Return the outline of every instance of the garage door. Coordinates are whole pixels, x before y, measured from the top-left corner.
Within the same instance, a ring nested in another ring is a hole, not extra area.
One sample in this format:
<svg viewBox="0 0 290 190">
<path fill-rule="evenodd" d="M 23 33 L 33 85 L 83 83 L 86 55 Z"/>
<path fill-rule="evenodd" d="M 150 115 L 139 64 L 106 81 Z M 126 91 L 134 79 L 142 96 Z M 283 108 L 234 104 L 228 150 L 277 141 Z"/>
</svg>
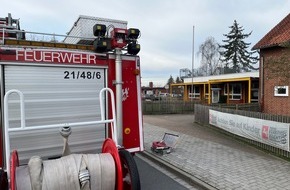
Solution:
<svg viewBox="0 0 290 190">
<path fill-rule="evenodd" d="M 75 67 L 75 68 L 39 66 L 26 66 L 6 65 L 4 69 L 5 85 L 5 92 L 11 89 L 15 89 L 19 90 L 24 94 L 25 104 L 26 127 L 54 124 L 81 122 L 100 120 L 100 112 L 99 93 L 106 83 L 106 68 L 83 68 Z M 25 161 L 33 155 L 39 155 L 43 157 L 52 157 L 59 156 L 62 152 L 63 142 L 58 128 L 25 132 L 13 132 L 10 137 L 11 141 L 11 149 L 18 149 L 20 160 Z M 72 152 L 94 153 L 98 152 L 105 137 L 105 125 L 86 125 L 88 126 L 73 127 L 69 142 Z M 19 99 L 16 95 L 12 94 L 9 99 L 9 118 L 10 127 L 16 127 L 20 126 L 20 120 Z"/>
</svg>

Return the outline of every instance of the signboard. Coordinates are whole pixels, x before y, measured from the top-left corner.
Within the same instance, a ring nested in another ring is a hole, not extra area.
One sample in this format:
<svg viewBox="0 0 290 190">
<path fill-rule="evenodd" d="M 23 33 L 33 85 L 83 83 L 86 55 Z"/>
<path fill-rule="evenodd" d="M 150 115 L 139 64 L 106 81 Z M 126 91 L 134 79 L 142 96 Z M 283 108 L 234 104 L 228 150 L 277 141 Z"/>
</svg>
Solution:
<svg viewBox="0 0 290 190">
<path fill-rule="evenodd" d="M 272 121 L 253 118 L 232 114 L 220 112 L 213 110 L 209 110 L 209 124 L 216 126 L 234 134 L 250 139 L 266 144 L 288 151 L 289 151 L 289 123 L 283 123 Z"/>
<path fill-rule="evenodd" d="M 107 64 L 104 55 L 93 53 L 88 52 L 72 51 L 65 51 L 49 49 L 37 49 L 29 48 L 31 49 L 17 48 L 0 48 L 0 56 L 2 61 L 6 60 L 7 61 L 19 62 L 24 63 L 24 62 L 37 63 L 60 64 L 65 64 L 80 65 L 84 66 L 88 65 L 99 66 L 103 67 Z"/>
</svg>

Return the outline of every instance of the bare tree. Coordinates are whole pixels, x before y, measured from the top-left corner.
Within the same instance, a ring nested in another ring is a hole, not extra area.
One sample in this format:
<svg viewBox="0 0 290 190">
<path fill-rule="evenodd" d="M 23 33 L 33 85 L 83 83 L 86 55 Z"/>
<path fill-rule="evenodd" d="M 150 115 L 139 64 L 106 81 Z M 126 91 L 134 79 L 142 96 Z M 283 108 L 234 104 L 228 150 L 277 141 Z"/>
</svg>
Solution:
<svg viewBox="0 0 290 190">
<path fill-rule="evenodd" d="M 213 37 L 208 37 L 203 44 L 202 43 L 199 47 L 198 55 L 199 53 L 201 56 L 201 65 L 200 69 L 207 75 L 214 75 L 219 74 L 220 70 L 219 69 L 219 62 L 220 56 L 219 49 L 219 45 L 215 40 Z"/>
</svg>

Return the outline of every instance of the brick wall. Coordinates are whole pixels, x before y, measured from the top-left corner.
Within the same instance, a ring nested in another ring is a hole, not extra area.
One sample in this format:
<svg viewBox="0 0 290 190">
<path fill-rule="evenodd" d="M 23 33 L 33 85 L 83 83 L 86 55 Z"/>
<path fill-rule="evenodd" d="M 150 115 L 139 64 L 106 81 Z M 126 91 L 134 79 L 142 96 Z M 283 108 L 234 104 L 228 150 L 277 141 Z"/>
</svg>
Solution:
<svg viewBox="0 0 290 190">
<path fill-rule="evenodd" d="M 260 87 L 263 85 L 264 92 L 264 96 L 261 100 L 261 106 L 263 112 L 268 113 L 282 115 L 286 115 L 290 116 L 290 94 L 284 97 L 274 96 L 274 86 L 288 86 L 290 92 L 290 48 L 285 48 L 278 47 L 261 50 L 261 57 L 263 57 L 264 63 L 264 71 L 261 70 L 262 69 L 260 66 Z M 261 74 L 263 74 L 263 77 L 261 77 Z"/>
</svg>

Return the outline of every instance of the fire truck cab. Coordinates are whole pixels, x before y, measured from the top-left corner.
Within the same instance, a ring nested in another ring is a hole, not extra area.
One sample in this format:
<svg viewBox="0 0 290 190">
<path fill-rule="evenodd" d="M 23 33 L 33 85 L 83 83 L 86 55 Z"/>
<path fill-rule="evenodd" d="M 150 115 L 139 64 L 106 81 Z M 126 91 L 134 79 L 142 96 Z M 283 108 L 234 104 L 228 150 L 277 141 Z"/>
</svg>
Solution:
<svg viewBox="0 0 290 190">
<path fill-rule="evenodd" d="M 10 188 L 15 189 L 21 189 L 17 184 L 17 169 L 27 164 L 32 156 L 38 155 L 44 160 L 50 160 L 57 159 L 63 156 L 64 142 L 69 146 L 69 152 L 76 154 L 102 154 L 109 153 L 114 158 L 116 178 L 114 182 L 114 189 L 140 189 L 138 171 L 133 178 L 130 167 L 135 160 L 130 157 L 133 153 L 143 151 L 143 142 L 141 96 L 140 58 L 137 54 L 140 50 L 140 46 L 137 41 L 140 35 L 140 30 L 133 28 L 127 28 L 127 22 L 118 20 L 84 16 L 79 17 L 67 35 L 48 34 L 20 30 L 19 19 L 13 19 L 9 13 L 8 17 L 0 18 L 0 107 L 1 114 L 0 121 L 0 158 L 1 178 L 7 176 L 10 186 L 0 181 L 0 189 Z M 69 135 L 64 138 L 60 135 L 60 130 L 70 130 Z M 42 39 L 49 39 L 48 43 Z M 133 171 L 137 168 L 133 164 Z M 113 140 L 107 143 L 107 139 Z M 17 150 L 16 154 L 11 150 Z"/>
</svg>

